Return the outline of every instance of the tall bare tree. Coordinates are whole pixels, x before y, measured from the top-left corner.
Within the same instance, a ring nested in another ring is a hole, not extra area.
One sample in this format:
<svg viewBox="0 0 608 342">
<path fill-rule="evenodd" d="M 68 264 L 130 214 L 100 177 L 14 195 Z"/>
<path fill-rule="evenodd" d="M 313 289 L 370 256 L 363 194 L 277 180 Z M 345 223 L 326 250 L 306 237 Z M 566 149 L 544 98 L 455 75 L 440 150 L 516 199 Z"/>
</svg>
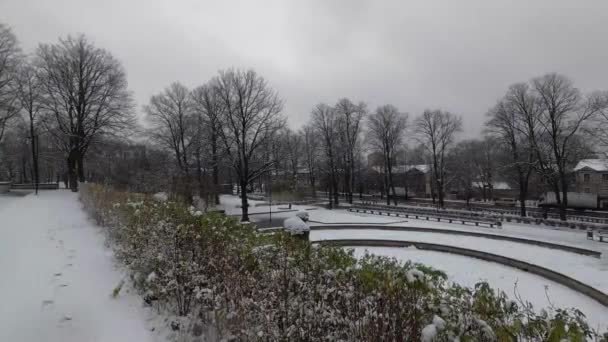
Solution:
<svg viewBox="0 0 608 342">
<path fill-rule="evenodd" d="M 230 159 L 242 190 L 242 221 L 249 221 L 247 193 L 250 183 L 266 173 L 270 167 L 274 164 L 274 160 L 268 160 L 261 151 L 273 137 L 278 130 L 284 126 L 285 121 L 281 113 L 283 104 L 275 90 L 270 87 L 264 78 L 260 76 L 253 70 L 231 70 L 221 71 L 215 86 L 222 108 L 220 137 L 224 144 L 226 156 Z"/>
<path fill-rule="evenodd" d="M 334 108 L 335 113 L 338 117 L 339 131 L 339 136 L 344 143 L 344 157 L 346 165 L 345 170 L 345 184 L 349 203 L 353 204 L 353 191 L 355 183 L 355 153 L 361 130 L 361 122 L 367 112 L 367 108 L 365 103 L 361 103 L 355 104 L 348 99 L 344 98 L 338 101 Z"/>
<path fill-rule="evenodd" d="M 293 190 L 298 191 L 298 173 L 302 158 L 302 152 L 303 148 L 302 143 L 302 139 L 300 135 L 290 129 L 286 127 L 283 131 L 283 142 L 285 150 L 285 161 L 288 163 L 286 168 L 290 174 L 290 182 Z"/>
<path fill-rule="evenodd" d="M 473 171 L 477 187 L 481 190 L 483 201 L 489 200 L 493 200 L 494 196 L 494 187 L 498 164 L 499 151 L 497 141 L 494 137 L 488 136 L 481 140 L 476 140 L 478 139 L 468 141 L 471 160 L 474 166 Z"/>
<path fill-rule="evenodd" d="M 599 93 L 593 93 L 585 97 L 566 76 L 553 73 L 533 79 L 531 83 L 539 108 L 539 115 L 537 120 L 539 131 L 531 140 L 544 171 L 555 175 L 559 186 L 553 186 L 560 209 L 560 219 L 566 220 L 566 210 L 568 202 L 568 165 L 575 157 L 576 147 L 580 145 L 575 142 L 580 139 L 579 134 L 583 131 L 584 125 L 607 108 L 608 104 L 607 98 Z M 548 162 L 542 163 L 543 159 Z"/>
<path fill-rule="evenodd" d="M 192 196 L 190 182 L 190 171 L 192 167 L 192 163 L 191 159 L 195 145 L 199 132 L 199 122 L 193 112 L 189 89 L 176 81 L 159 94 L 152 96 L 149 104 L 144 107 L 144 111 L 151 126 L 150 133 L 152 139 L 165 148 L 172 152 L 177 166 L 180 172 L 180 178 L 177 182 L 177 192 L 184 197 L 185 201 L 192 202 Z"/>
<path fill-rule="evenodd" d="M 445 159 L 447 153 L 454 141 L 455 135 L 462 130 L 462 121 L 461 117 L 446 111 L 436 110 L 425 110 L 423 114 L 415 120 L 414 124 L 418 139 L 428 148 L 432 161 L 433 175 L 435 187 L 439 202 L 439 207 L 444 208 L 446 166 Z"/>
<path fill-rule="evenodd" d="M 38 150 L 39 140 L 39 133 L 37 129 L 39 125 L 40 114 L 43 108 L 42 95 L 42 85 L 37 71 L 30 63 L 25 62 L 20 68 L 17 80 L 17 95 L 19 102 L 21 108 L 29 127 L 29 133 L 31 148 L 33 172 L 33 179 L 36 185 L 36 193 L 40 182 L 39 171 L 39 161 Z"/>
<path fill-rule="evenodd" d="M 83 35 L 59 40 L 57 44 L 41 44 L 37 50 L 37 66 L 40 72 L 40 78 L 44 95 L 45 112 L 49 114 L 45 121 L 48 130 L 53 136 L 58 147 L 62 149 L 66 156 L 70 187 L 74 191 L 78 190 L 77 180 L 84 181 L 84 158 L 90 146 L 99 138 L 127 130 L 134 124 L 133 105 L 131 94 L 127 88 L 126 74 L 121 64 L 108 51 L 96 47 Z"/>
<path fill-rule="evenodd" d="M 532 96 L 528 84 L 520 83 L 510 87 L 506 95 L 488 112 L 489 120 L 486 124 L 488 131 L 497 138 L 500 144 L 509 151 L 510 161 L 503 166 L 507 173 L 514 172 L 517 185 L 519 189 L 520 215 L 526 217 L 526 202 L 528 195 L 529 181 L 535 167 L 536 159 L 535 154 L 530 141 L 536 139 L 538 113 L 539 111 L 538 101 Z"/>
<path fill-rule="evenodd" d="M 203 142 L 208 143 L 210 148 L 212 172 L 213 192 L 214 201 L 216 205 L 220 203 L 219 198 L 219 164 L 220 160 L 219 156 L 220 150 L 219 141 L 221 125 L 220 118 L 221 120 L 222 105 L 221 100 L 218 95 L 216 89 L 217 80 L 215 79 L 206 84 L 198 87 L 191 92 L 191 96 L 193 101 L 193 109 L 197 115 L 201 118 L 202 130 L 201 138 Z"/>
<path fill-rule="evenodd" d="M 391 105 L 386 105 L 378 108 L 374 114 L 369 116 L 367 128 L 368 137 L 368 141 L 374 149 L 382 152 L 384 163 L 384 179 L 385 189 L 387 196 L 387 203 L 389 206 L 391 197 L 389 194 L 392 189 L 393 204 L 397 205 L 397 197 L 393 177 L 393 169 L 396 150 L 402 144 L 407 124 L 407 114 L 400 113 L 397 108 Z"/>
<path fill-rule="evenodd" d="M 17 39 L 10 28 L 0 23 L 0 141 L 1 141 L 8 123 L 12 118 L 18 114 L 19 110 L 19 106 L 18 99 L 15 93 L 15 84 L 17 77 L 17 71 L 21 57 L 21 51 L 19 47 Z"/>
<path fill-rule="evenodd" d="M 327 163 L 327 173 L 329 178 L 330 192 L 329 200 L 330 208 L 339 204 L 338 185 L 337 174 L 338 142 L 336 138 L 338 134 L 338 119 L 335 110 L 326 104 L 321 103 L 315 106 L 312 111 L 312 124 L 313 126 L 321 137 L 323 149 L 324 150 Z"/>
<path fill-rule="evenodd" d="M 478 149 L 479 141 L 469 140 L 465 140 L 458 143 L 450 150 L 446 159 L 446 162 L 449 166 L 454 184 L 456 184 L 462 192 L 462 194 L 468 206 L 470 206 L 470 201 L 474 194 L 474 184 L 477 180 L 478 168 L 475 164 L 475 154 L 479 152 Z"/>
<path fill-rule="evenodd" d="M 313 198 L 316 198 L 316 188 L 318 164 L 320 161 L 319 155 L 320 149 L 320 143 L 319 139 L 320 137 L 317 132 L 311 124 L 308 124 L 301 129 L 300 134 L 303 145 L 304 155 L 304 160 L 308 173 L 309 182 Z"/>
</svg>

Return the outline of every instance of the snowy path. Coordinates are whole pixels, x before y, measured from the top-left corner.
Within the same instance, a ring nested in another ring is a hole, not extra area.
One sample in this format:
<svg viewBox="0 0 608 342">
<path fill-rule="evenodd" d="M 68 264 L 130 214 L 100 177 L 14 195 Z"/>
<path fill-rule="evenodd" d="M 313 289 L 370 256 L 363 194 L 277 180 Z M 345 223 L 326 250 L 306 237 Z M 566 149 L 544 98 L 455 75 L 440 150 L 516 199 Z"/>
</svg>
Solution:
<svg viewBox="0 0 608 342">
<path fill-rule="evenodd" d="M 121 272 L 115 269 L 111 253 L 104 245 L 104 239 L 99 228 L 87 220 L 85 213 L 81 209 L 76 194 L 61 190 L 41 193 L 38 197 L 31 195 L 19 198 L 5 199 L 0 208 L 0 299 L 0 341 L 66 341 L 157 341 L 156 337 L 148 328 L 140 298 L 133 294 L 124 293 L 113 299 L 111 293 L 122 278 Z"/>
</svg>

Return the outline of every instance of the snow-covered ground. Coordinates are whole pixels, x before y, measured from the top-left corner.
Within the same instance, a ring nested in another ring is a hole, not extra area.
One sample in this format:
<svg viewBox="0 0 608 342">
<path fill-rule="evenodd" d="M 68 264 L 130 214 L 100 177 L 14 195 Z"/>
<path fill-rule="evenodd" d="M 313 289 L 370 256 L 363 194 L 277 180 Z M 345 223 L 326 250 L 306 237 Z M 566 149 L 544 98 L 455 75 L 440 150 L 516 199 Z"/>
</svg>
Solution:
<svg viewBox="0 0 608 342">
<path fill-rule="evenodd" d="M 384 224 L 392 226 L 405 226 L 472 231 L 518 237 L 580 247 L 600 251 L 603 256 L 599 259 L 547 248 L 511 242 L 464 236 L 446 235 L 431 233 L 385 231 L 379 230 L 332 230 L 312 231 L 310 235 L 311 241 L 333 238 L 358 239 L 391 239 L 438 243 L 479 250 L 506 256 L 539 265 L 565 274 L 608 293 L 608 244 L 587 240 L 584 231 L 550 227 L 510 223 L 505 223 L 501 229 L 494 229 L 441 222 L 391 217 L 349 212 L 345 210 L 331 210 L 306 206 L 292 206 L 296 210 L 305 210 L 309 212 L 310 220 L 327 224 L 359 223 L 364 224 Z M 545 292 L 547 286 L 550 301 L 556 306 L 577 307 L 587 314 L 594 327 L 607 328 L 608 309 L 595 301 L 570 289 L 541 277 L 509 267 L 463 256 L 405 248 L 368 248 L 359 247 L 354 249 L 357 255 L 362 255 L 367 248 L 372 253 L 424 263 L 446 272 L 450 280 L 470 287 L 480 280 L 486 280 L 494 287 L 502 290 L 514 299 L 514 285 L 518 282 L 518 291 L 523 299 L 532 302 L 536 308 L 549 307 Z M 240 214 L 240 200 L 235 196 L 222 196 L 223 206 L 233 215 Z M 273 217 L 284 219 L 295 215 L 295 212 L 276 213 L 284 206 L 273 206 Z M 268 206 L 252 207 L 260 201 L 250 201 L 250 212 L 268 212 Z M 250 221 L 263 220 L 266 215 L 252 215 Z"/>
<path fill-rule="evenodd" d="M 32 195 L 2 199 L 0 206 L 0 288 L 0 341 L 48 341 L 52 342 L 89 341 L 157 341 L 161 339 L 157 332 L 151 332 L 153 315 L 144 308 L 140 297 L 124 289 L 116 298 L 111 297 L 113 290 L 123 278 L 124 274 L 116 268 L 110 251 L 104 247 L 104 239 L 101 229 L 88 220 L 81 208 L 76 195 L 67 191 L 42 191 L 38 197 Z"/>
<path fill-rule="evenodd" d="M 480 281 L 486 281 L 493 287 L 504 291 L 511 299 L 516 300 L 515 290 L 522 299 L 533 304 L 536 310 L 554 305 L 558 307 L 577 307 L 586 314 L 592 327 L 596 328 L 600 331 L 604 331 L 608 326 L 608 308 L 590 298 L 561 285 L 532 274 L 498 264 L 470 258 L 463 256 L 447 254 L 439 252 L 419 250 L 415 248 L 354 247 L 355 256 L 359 257 L 364 255 L 366 251 L 372 254 L 390 257 L 403 261 L 411 260 L 413 262 L 425 264 L 444 271 L 448 276 L 448 280 L 464 286 L 472 287 Z"/>
<path fill-rule="evenodd" d="M 589 285 L 608 294 L 608 263 L 605 255 L 600 259 L 576 254 L 560 250 L 546 248 L 525 244 L 513 242 L 474 237 L 431 233 L 396 231 L 371 230 L 352 230 L 324 230 L 312 231 L 310 235 L 311 241 L 330 239 L 377 239 L 400 240 L 434 243 L 471 249 L 501 255 L 545 267 L 569 276 Z"/>
<path fill-rule="evenodd" d="M 8 196 L 2 195 L 0 195 L 0 209 L 1 209 L 5 206 L 9 204 L 13 198 Z"/>
</svg>

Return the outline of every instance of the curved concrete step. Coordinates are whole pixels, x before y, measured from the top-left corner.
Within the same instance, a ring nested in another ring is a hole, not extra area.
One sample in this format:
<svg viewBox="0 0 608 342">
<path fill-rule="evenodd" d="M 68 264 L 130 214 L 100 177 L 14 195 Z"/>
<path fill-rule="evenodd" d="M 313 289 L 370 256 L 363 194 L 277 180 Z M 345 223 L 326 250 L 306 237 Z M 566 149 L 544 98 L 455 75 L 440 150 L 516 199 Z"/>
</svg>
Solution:
<svg viewBox="0 0 608 342">
<path fill-rule="evenodd" d="M 311 230 L 332 230 L 355 229 L 369 230 L 370 229 L 396 231 L 406 231 L 432 233 L 458 235 L 478 237 L 499 240 L 509 241 L 518 243 L 529 244 L 552 249 L 556 249 L 578 254 L 600 258 L 602 253 L 598 251 L 572 246 L 537 240 L 509 236 L 505 235 L 493 234 L 469 231 L 421 227 L 402 227 L 356 224 L 349 225 L 347 224 L 341 224 L 337 225 L 325 225 L 311 226 Z"/>
<path fill-rule="evenodd" d="M 456 254 L 466 256 L 497 263 L 522 270 L 545 278 L 560 284 L 587 296 L 608 307 L 608 295 L 603 292 L 570 277 L 555 271 L 523 261 L 495 254 L 453 246 L 412 241 L 396 240 L 364 239 L 330 239 L 311 242 L 322 244 L 346 247 L 364 246 L 369 247 L 408 247 L 413 246 L 419 249 Z"/>
</svg>

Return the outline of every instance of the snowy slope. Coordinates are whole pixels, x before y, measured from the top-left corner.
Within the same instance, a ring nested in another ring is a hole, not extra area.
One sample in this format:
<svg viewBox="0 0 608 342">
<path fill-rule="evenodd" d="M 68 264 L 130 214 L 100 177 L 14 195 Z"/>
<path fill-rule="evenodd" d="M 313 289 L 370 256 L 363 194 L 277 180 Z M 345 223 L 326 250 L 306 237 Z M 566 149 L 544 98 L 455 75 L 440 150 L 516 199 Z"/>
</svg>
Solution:
<svg viewBox="0 0 608 342">
<path fill-rule="evenodd" d="M 0 299 L 0 341 L 48 341 L 52 342 L 91 341 L 154 341 L 159 340 L 151 331 L 145 318 L 146 314 L 139 297 L 133 294 L 122 293 L 116 298 L 112 298 L 111 294 L 124 275 L 114 267 L 111 252 L 105 248 L 101 229 L 88 221 L 78 202 L 77 195 L 64 190 L 43 192 L 38 197 L 31 195 L 4 201 L 0 209 Z"/>
<path fill-rule="evenodd" d="M 480 281 L 486 281 L 494 288 L 502 290 L 512 299 L 516 299 L 515 290 L 523 300 L 531 302 L 536 310 L 554 305 L 558 307 L 577 307 L 586 314 L 592 327 L 602 331 L 608 328 L 608 323 L 605 318 L 608 317 L 608 309 L 592 299 L 561 285 L 532 274 L 498 264 L 470 258 L 463 256 L 447 254 L 439 252 L 419 250 L 411 248 L 357 247 L 354 247 L 355 256 L 363 256 L 366 251 L 373 254 L 395 258 L 402 261 L 410 260 L 414 262 L 422 263 L 444 271 L 448 276 L 448 280 L 470 288 Z"/>
<path fill-rule="evenodd" d="M 434 243 L 472 249 L 500 255 L 524 261 L 551 269 L 576 279 L 608 294 L 608 263 L 605 255 L 600 259 L 571 253 L 564 251 L 507 241 L 494 240 L 475 237 L 430 233 L 374 230 L 349 230 L 336 231 L 328 230 L 310 232 L 311 241 L 330 239 L 378 239 L 401 240 Z"/>
</svg>

